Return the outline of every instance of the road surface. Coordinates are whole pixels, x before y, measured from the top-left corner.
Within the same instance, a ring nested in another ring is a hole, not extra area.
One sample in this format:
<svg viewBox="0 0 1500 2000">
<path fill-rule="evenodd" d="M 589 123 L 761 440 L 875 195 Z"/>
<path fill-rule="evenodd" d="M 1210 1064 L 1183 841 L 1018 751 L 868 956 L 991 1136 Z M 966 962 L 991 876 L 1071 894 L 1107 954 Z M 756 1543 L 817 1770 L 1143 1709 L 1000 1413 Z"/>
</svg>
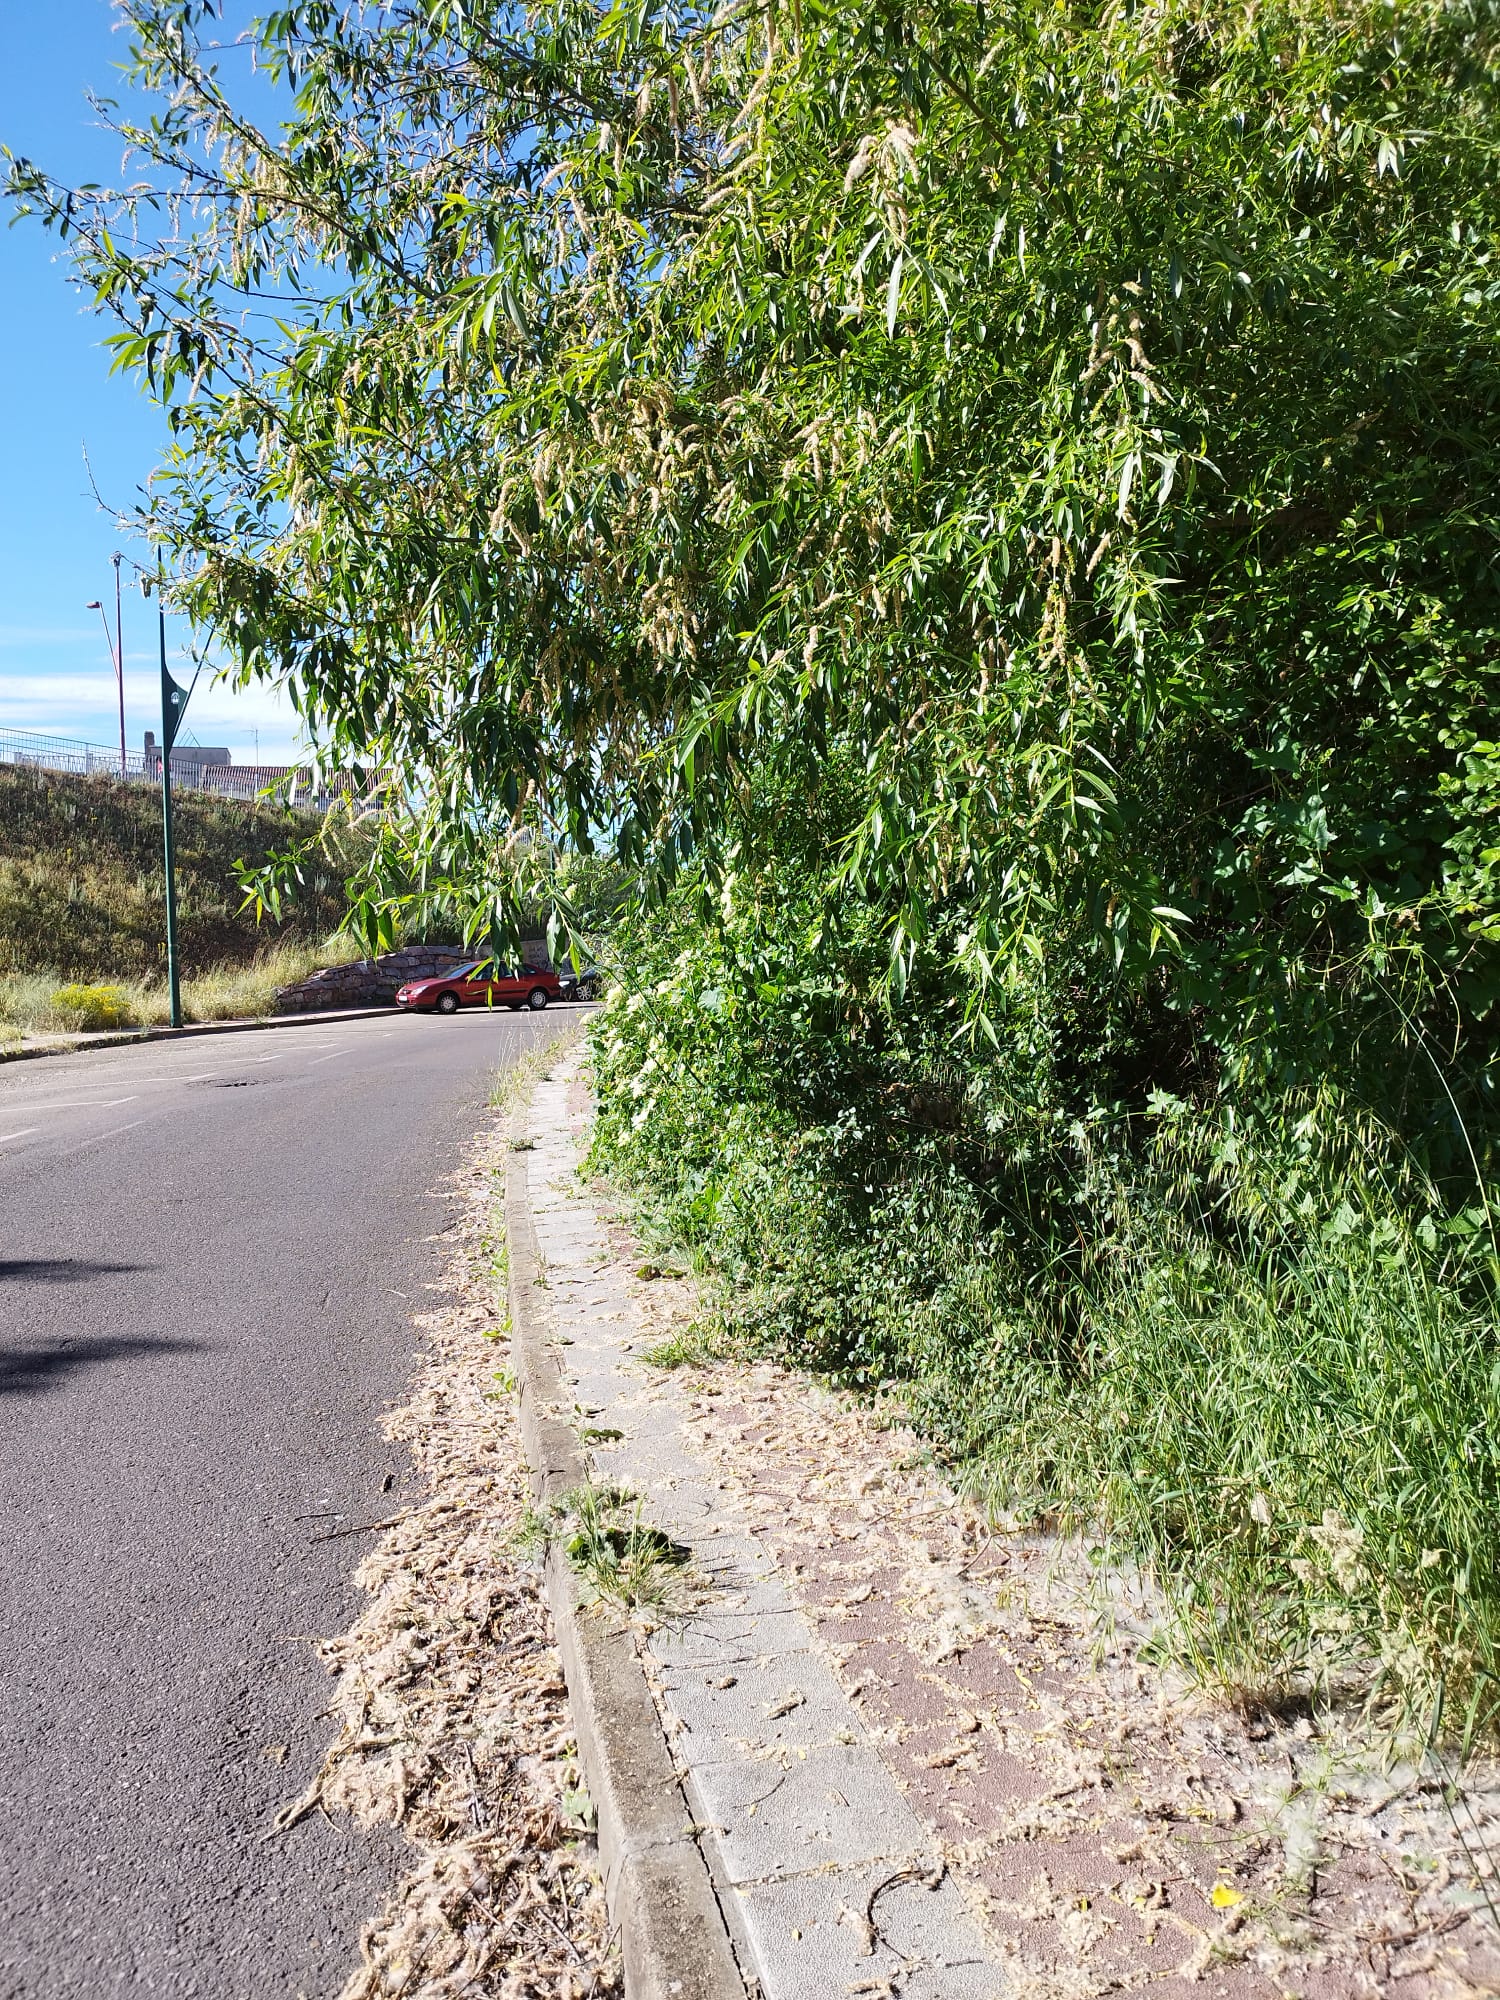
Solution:
<svg viewBox="0 0 1500 2000">
<path fill-rule="evenodd" d="M 214 1036 L 0 1065 L 0 1997 L 211 1995 L 217 2000 L 332 2000 L 357 1960 L 358 1938 L 402 1860 L 399 1837 L 362 1834 L 315 1813 L 286 1835 L 266 1838 L 278 1808 L 304 1788 L 330 1740 L 327 1678 L 311 1642 L 348 1626 L 359 1606 L 351 1575 L 369 1538 L 331 1532 L 386 1517 L 402 1504 L 409 1470 L 380 1434 L 380 1413 L 400 1399 L 417 1342 L 409 1316 L 431 1302 L 444 1208 L 433 1192 L 477 1126 L 497 1069 L 573 1011 L 400 1017 Z"/>
</svg>

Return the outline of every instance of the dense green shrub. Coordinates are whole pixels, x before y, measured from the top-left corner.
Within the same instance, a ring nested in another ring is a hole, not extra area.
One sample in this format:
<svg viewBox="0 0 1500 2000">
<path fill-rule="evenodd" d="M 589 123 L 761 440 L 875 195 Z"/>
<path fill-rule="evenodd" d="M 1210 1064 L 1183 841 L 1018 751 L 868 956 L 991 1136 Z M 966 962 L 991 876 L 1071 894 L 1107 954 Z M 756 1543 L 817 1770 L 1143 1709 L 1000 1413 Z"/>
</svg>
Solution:
<svg viewBox="0 0 1500 2000">
<path fill-rule="evenodd" d="M 1343 1688 L 1427 1723 L 1440 1695 L 1469 1732 L 1487 1733 L 1500 1713 L 1500 1367 L 1491 1225 L 1480 1199 L 1457 1205 L 1387 1146 L 1336 1148 L 1329 1121 L 1155 1099 L 1151 1107 L 1063 1104 L 1050 1039 L 1042 1029 L 995 1050 L 956 1053 L 912 984 L 905 1008 L 850 1021 L 841 1006 L 852 976 L 822 955 L 805 890 L 708 926 L 691 895 L 619 939 L 626 970 L 593 1041 L 600 1110 L 594 1159 L 640 1197 L 644 1215 L 714 1276 L 723 1311 L 749 1343 L 858 1386 L 893 1382 L 967 1482 L 995 1505 L 1103 1528 L 1152 1569 L 1177 1610 L 1172 1640 L 1204 1673 L 1265 1700 Z M 1106 1074 L 1110 1050 L 1093 1047 L 1093 1076 Z"/>
</svg>

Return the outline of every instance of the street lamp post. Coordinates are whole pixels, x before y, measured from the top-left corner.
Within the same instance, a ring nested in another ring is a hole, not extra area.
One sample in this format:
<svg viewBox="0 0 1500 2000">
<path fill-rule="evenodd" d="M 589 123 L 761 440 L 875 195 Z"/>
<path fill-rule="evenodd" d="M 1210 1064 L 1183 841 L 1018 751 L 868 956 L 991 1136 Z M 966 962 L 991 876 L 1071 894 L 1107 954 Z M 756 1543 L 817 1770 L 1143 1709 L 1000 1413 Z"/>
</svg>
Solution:
<svg viewBox="0 0 1500 2000">
<path fill-rule="evenodd" d="M 110 639 L 107 615 L 101 600 L 90 600 L 86 608 L 99 610 L 106 634 L 106 641 L 109 646 L 116 675 L 119 712 L 119 743 L 121 776 L 127 776 L 127 756 L 123 677 L 122 621 L 121 604 L 121 553 L 117 551 L 111 557 L 115 573 L 116 624 L 113 643 Z"/>
<path fill-rule="evenodd" d="M 159 646 L 162 704 L 162 779 L 166 916 L 166 935 L 171 1025 L 175 1028 L 182 1025 L 177 937 L 171 779 L 171 751 L 183 719 L 191 690 L 182 688 L 169 674 L 166 659 L 164 611 L 159 609 Z"/>
<path fill-rule="evenodd" d="M 115 583 L 116 617 L 115 648 L 119 713 L 120 747 L 120 764 L 122 779 L 127 775 L 127 754 L 125 712 L 123 681 L 123 652 L 121 598 L 121 575 L 122 553 L 117 550 L 112 555 Z"/>
</svg>

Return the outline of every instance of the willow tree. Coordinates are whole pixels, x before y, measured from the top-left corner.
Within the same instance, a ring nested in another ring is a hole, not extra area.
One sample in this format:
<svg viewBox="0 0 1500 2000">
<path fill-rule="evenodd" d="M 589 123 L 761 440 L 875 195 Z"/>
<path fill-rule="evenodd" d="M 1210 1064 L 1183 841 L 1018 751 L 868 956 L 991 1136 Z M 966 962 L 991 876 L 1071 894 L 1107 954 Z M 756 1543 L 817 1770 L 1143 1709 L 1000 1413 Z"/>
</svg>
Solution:
<svg viewBox="0 0 1500 2000">
<path fill-rule="evenodd" d="M 78 190 L 15 160 L 11 194 L 65 235 L 126 368 L 168 409 L 174 439 L 146 516 L 177 603 L 223 637 L 242 675 L 282 682 L 334 752 L 403 766 L 420 809 L 389 841 L 364 909 L 375 931 L 401 895 L 502 902 L 521 830 L 584 848 L 605 829 L 652 894 L 688 856 L 723 907 L 774 866 L 777 833 L 746 801 L 813 795 L 836 764 L 846 808 L 821 860 L 828 922 L 857 907 L 892 999 L 920 961 L 958 1024 L 997 1036 L 1050 972 L 1161 1025 L 1146 1083 L 1303 1073 L 1368 1031 L 1468 1036 L 1495 990 L 1497 816 L 1497 11 L 1491 0 L 1179 0 L 1094 7 L 957 0 L 827 0 L 745 5 L 290 4 L 244 38 L 283 110 L 266 129 L 247 117 L 206 0 L 124 0 L 151 119 L 118 120 L 135 160 L 125 191 Z"/>
</svg>

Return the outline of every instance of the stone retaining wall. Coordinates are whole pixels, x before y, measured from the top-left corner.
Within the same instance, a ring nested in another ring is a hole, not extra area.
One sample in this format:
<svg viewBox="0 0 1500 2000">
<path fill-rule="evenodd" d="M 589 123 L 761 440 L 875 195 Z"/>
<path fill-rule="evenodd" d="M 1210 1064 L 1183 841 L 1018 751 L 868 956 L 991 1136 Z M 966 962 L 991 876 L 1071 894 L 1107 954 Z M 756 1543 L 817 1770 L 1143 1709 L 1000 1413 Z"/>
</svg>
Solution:
<svg viewBox="0 0 1500 2000">
<path fill-rule="evenodd" d="M 276 1012 L 289 1013 L 393 1004 L 397 989 L 409 980 L 441 974 L 475 955 L 458 946 L 408 946 L 377 957 L 322 969 L 293 985 L 277 990 Z"/>
</svg>

